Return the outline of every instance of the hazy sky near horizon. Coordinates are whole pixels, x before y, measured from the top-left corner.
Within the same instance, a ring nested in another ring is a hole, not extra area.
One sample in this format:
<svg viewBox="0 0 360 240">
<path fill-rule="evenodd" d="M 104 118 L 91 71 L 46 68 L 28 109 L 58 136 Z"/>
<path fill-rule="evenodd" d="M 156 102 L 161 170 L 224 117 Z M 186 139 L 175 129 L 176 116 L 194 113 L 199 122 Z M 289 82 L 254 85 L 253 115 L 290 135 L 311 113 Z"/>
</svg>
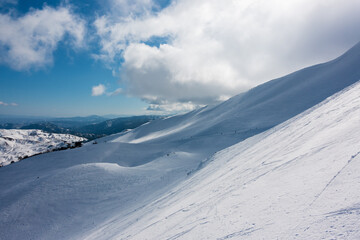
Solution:
<svg viewBox="0 0 360 240">
<path fill-rule="evenodd" d="M 234 0 L 230 1 L 210 0 L 100 0 L 85 1 L 64 0 L 0 0 L 0 114 L 59 116 L 122 114 L 130 115 L 178 112 L 191 110 L 199 106 L 216 103 L 264 82 L 308 66 L 335 58 L 360 41 L 360 1 L 356 0 Z"/>
</svg>

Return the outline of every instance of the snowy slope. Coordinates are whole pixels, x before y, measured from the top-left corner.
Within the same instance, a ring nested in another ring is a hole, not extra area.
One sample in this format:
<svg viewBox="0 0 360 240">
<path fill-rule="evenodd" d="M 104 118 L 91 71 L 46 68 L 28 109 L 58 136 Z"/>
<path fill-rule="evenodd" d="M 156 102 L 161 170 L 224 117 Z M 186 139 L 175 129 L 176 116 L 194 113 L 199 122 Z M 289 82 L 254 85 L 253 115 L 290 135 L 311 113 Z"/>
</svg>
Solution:
<svg viewBox="0 0 360 240">
<path fill-rule="evenodd" d="M 233 239 L 360 239 L 360 82 L 300 115 L 276 127 L 224 150 L 216 154 L 203 169 L 175 188 L 166 195 L 126 217 L 128 224 L 123 231 L 120 227 L 125 222 L 121 215 L 91 233 L 86 233 L 81 237 L 88 239 Z"/>
<path fill-rule="evenodd" d="M 281 222 L 293 221 L 285 216 L 287 208 L 290 216 L 304 218 L 298 226 L 314 219 L 299 213 L 303 201 L 305 205 L 323 189 L 343 163 L 349 160 L 357 143 L 351 141 L 358 132 L 358 111 L 356 107 L 359 89 L 355 90 L 329 102 L 343 106 L 349 111 L 341 112 L 342 108 L 313 110 L 319 114 L 316 120 L 310 113 L 309 124 L 301 128 L 295 128 L 306 116 L 298 117 L 291 122 L 254 137 L 239 145 L 227 149 L 213 157 L 214 153 L 283 122 L 320 102 L 335 93 L 360 80 L 360 43 L 343 56 L 331 62 L 311 67 L 270 82 L 239 95 L 217 106 L 204 108 L 185 114 L 163 120 L 157 120 L 131 131 L 98 139 L 96 144 L 88 143 L 81 148 L 39 155 L 0 169 L 0 239 L 89 239 L 130 238 L 144 238 L 157 239 L 188 232 L 194 237 L 202 235 L 202 231 L 208 232 L 209 238 L 239 236 L 242 229 L 251 229 L 252 223 L 258 223 L 264 233 L 278 233 L 283 231 L 273 228 L 266 228 L 261 219 L 271 226 L 282 226 Z M 308 173 L 318 181 L 303 188 L 301 179 Z M 196 223 L 208 213 L 213 225 L 203 222 L 204 229 Z M 283 205 L 285 213 L 280 211 L 282 201 L 295 199 L 298 204 Z M 272 169 L 292 159 L 300 159 L 307 156 L 307 160 L 290 162 L 276 169 Z M 256 183 L 248 190 L 243 190 L 243 182 Z M 337 112 L 341 116 L 337 123 L 330 115 Z M 217 210 L 214 206 L 216 201 L 227 203 Z M 349 176 L 349 181 L 356 188 L 357 179 Z M 321 174 L 313 176 L 308 168 L 313 168 Z M 286 185 L 300 187 L 298 196 L 295 188 L 288 189 Z M 329 156 L 320 159 L 315 150 Z M 192 215 L 187 215 L 187 209 L 180 206 L 190 207 Z M 285 195 L 272 195 L 276 190 Z M 227 179 L 236 169 L 237 175 Z M 226 221 L 226 216 L 237 224 Z M 283 225 L 288 227 L 296 229 L 295 225 Z M 282 182 L 274 181 L 283 176 Z M 331 134 L 338 135 L 340 142 Z M 234 207 L 232 199 L 239 204 Z M 176 217 L 173 223 L 171 212 Z M 309 195 L 305 194 L 304 189 L 309 190 Z M 163 221 L 167 215 L 170 221 Z M 289 170 L 285 166 L 295 166 Z M 195 227 L 191 231 L 186 226 Z M 350 156 L 345 161 L 345 154 Z M 325 191 L 318 198 L 325 196 Z M 209 197 L 215 202 L 208 202 Z M 243 215 L 249 219 L 239 218 Z M 227 192 L 235 193 L 227 196 Z M 193 201 L 194 205 L 186 204 Z M 254 211 L 253 216 L 248 211 Z M 142 227 L 148 227 L 151 232 Z"/>
<path fill-rule="evenodd" d="M 0 129 L 0 166 L 6 166 L 12 162 L 16 162 L 23 158 L 29 157 L 33 155 L 50 151 L 57 149 L 64 148 L 76 142 L 81 142 L 87 139 L 68 134 L 59 134 L 47 133 L 40 130 L 23 130 L 11 129 L 7 130 L 3 129 Z"/>
<path fill-rule="evenodd" d="M 231 145 L 272 127 L 298 114 L 320 102 L 337 92 L 354 83 L 360 79 L 360 42 L 357 45 L 335 60 L 307 68 L 278 79 L 273 80 L 254 88 L 247 92 L 236 96 L 221 104 L 213 107 L 208 107 L 175 117 L 156 121 L 139 128 L 120 138 L 116 141 L 136 143 L 148 141 L 170 141 L 182 144 L 186 140 L 183 150 L 194 144 L 198 144 L 197 139 L 202 141 L 206 138 L 220 149 Z M 207 142 L 199 148 L 207 148 Z"/>
<path fill-rule="evenodd" d="M 19 163 L 0 168 L 0 233 L 0 239 L 79 239 L 78 235 L 91 231 L 94 227 L 102 224 L 118 214 L 125 216 L 141 206 L 166 193 L 178 183 L 186 179 L 189 173 L 197 168 L 201 158 L 195 153 L 176 151 L 178 152 L 170 152 L 166 145 L 142 145 L 105 142 L 113 137 L 108 137 L 95 144 L 89 143 L 80 148 L 48 153 L 29 158 Z"/>
</svg>

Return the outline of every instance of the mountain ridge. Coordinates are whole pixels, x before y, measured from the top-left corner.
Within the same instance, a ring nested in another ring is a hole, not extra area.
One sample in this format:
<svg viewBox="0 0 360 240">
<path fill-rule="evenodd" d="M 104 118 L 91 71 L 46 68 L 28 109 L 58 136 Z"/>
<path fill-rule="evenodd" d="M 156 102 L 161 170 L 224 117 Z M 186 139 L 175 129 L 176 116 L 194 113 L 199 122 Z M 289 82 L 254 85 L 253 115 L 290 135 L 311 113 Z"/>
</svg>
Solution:
<svg viewBox="0 0 360 240">
<path fill-rule="evenodd" d="M 349 199 L 341 209 L 332 207 L 342 203 L 331 181 L 354 154 L 359 142 L 359 107 L 360 49 L 358 45 L 340 58 L 313 68 L 308 68 L 267 83 L 230 99 L 220 105 L 199 109 L 186 114 L 150 122 L 130 131 L 109 136 L 87 143 L 81 148 L 43 154 L 0 169 L 0 199 L 0 231 L 5 239 L 21 239 L 25 238 L 44 239 L 54 238 L 69 239 L 105 239 L 128 238 L 139 239 L 186 238 L 190 236 L 196 240 L 204 236 L 219 238 L 265 236 L 297 238 L 296 233 L 311 239 L 322 234 L 311 227 L 314 223 L 324 230 L 337 220 L 315 219 L 299 213 L 307 209 L 300 202 L 310 204 L 316 199 L 335 197 L 330 210 L 317 206 L 311 214 L 329 214 L 356 206 L 358 191 L 344 192 Z M 340 186 L 357 188 L 357 154 L 354 161 L 354 171 L 338 178 Z M 343 232 L 359 229 L 357 213 L 351 216 L 344 215 L 347 226 Z M 304 178 L 307 184 L 300 190 L 312 190 L 296 192 Z M 315 105 L 328 98 L 338 100 Z M 305 225 L 297 225 L 297 216 Z M 280 205 L 285 200 L 293 202 L 287 205 Z M 311 184 L 313 179 L 318 180 L 316 187 Z M 287 233 L 282 235 L 281 228 L 286 227 Z M 326 200 L 322 200 L 318 203 L 326 206 Z M 310 226 L 309 234 L 302 232 Z M 210 196 L 210 203 L 203 196 Z M 289 174 L 283 170 L 290 167 Z M 341 225 L 336 225 L 341 233 Z M 285 183 L 292 184 L 290 189 Z M 339 92 L 339 96 L 330 97 Z M 304 111 L 316 105 L 314 109 Z M 220 207 L 217 212 L 216 202 Z M 229 204 L 221 205 L 221 201 Z"/>
<path fill-rule="evenodd" d="M 244 138 L 236 138 L 235 142 L 249 137 L 248 131 L 252 129 L 255 134 L 272 127 L 296 115 L 320 102 L 346 87 L 360 80 L 360 42 L 349 50 L 339 57 L 331 61 L 302 69 L 280 78 L 275 79 L 260 85 L 246 92 L 233 97 L 226 101 L 214 107 L 207 107 L 182 115 L 154 122 L 150 125 L 140 127 L 128 134 L 128 136 L 120 138 L 118 141 L 133 141 L 138 138 L 146 136 L 147 132 L 162 131 L 172 127 L 181 122 L 184 126 L 188 124 L 187 131 L 181 138 L 193 139 L 197 135 L 220 134 L 236 132 L 238 134 L 244 134 Z M 201 124 L 205 120 L 208 124 Z"/>
</svg>

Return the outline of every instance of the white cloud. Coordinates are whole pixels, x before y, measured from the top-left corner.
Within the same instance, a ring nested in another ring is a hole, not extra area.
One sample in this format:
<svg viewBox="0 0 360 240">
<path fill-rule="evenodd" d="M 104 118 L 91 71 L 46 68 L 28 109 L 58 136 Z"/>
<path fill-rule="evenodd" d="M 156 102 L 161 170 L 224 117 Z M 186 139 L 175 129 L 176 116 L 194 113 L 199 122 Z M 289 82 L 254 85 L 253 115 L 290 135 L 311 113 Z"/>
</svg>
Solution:
<svg viewBox="0 0 360 240">
<path fill-rule="evenodd" d="M 81 47 L 83 43 L 83 39 L 85 32 L 85 24 L 83 20 L 71 13 L 70 7 L 65 7 L 53 8 L 45 6 L 42 10 L 31 10 L 26 15 L 19 17 L 14 17 L 9 14 L 0 14 L 0 61 L 7 64 L 14 69 L 19 70 L 26 70 L 34 67 L 38 68 L 52 63 L 52 52 L 56 49 L 58 44 L 66 35 L 70 36 L 70 42 L 75 47 Z"/>
<path fill-rule="evenodd" d="M 0 0 L 0 6 L 5 6 L 3 5 L 10 4 L 15 5 L 19 2 L 16 0 Z"/>
<path fill-rule="evenodd" d="M 92 96 L 100 96 L 104 94 L 105 94 L 106 88 L 103 84 L 99 84 L 99 85 L 92 87 Z"/>
<path fill-rule="evenodd" d="M 7 106 L 18 106 L 18 104 L 16 103 L 8 103 L 0 101 L 0 105 Z"/>
<path fill-rule="evenodd" d="M 107 91 L 107 87 L 102 84 L 98 84 L 100 85 L 94 86 L 92 88 L 92 96 L 100 96 L 106 94 L 104 95 L 111 96 L 115 96 L 120 94 L 123 93 L 123 89 L 122 88 L 118 88 L 113 91 Z"/>
<path fill-rule="evenodd" d="M 122 79 L 127 85 L 129 93 L 156 105 L 190 102 L 195 105 L 215 102 L 225 96 L 231 96 L 263 82 L 309 65 L 328 60 L 337 56 L 360 40 L 360 32 L 357 28 L 360 24 L 360 16 L 358 12 L 360 1 L 356 0 L 295 0 L 291 1 L 275 0 L 253 0 L 231 1 L 205 0 L 176 0 L 168 7 L 152 15 L 148 13 L 120 19 L 112 16 L 101 16 L 94 23 L 100 37 L 102 50 L 99 55 L 103 60 L 112 61 L 121 58 L 125 61 L 121 63 Z M 162 37 L 168 40 L 158 46 L 151 46 L 146 43 L 155 37 Z"/>
<path fill-rule="evenodd" d="M 116 16 L 124 18 L 132 17 L 136 17 L 150 12 L 153 7 L 155 7 L 155 5 L 152 0 L 109 0 L 111 9 L 112 9 L 112 12 L 116 14 Z"/>
<path fill-rule="evenodd" d="M 191 102 L 174 103 L 170 103 L 165 101 L 166 102 L 163 102 L 155 104 L 149 104 L 149 106 L 145 109 L 148 111 L 156 113 L 154 114 L 159 114 L 159 112 L 162 114 L 176 113 L 181 112 L 191 111 L 199 107 L 203 107 L 202 106 L 194 104 Z"/>
<path fill-rule="evenodd" d="M 123 93 L 123 89 L 121 88 L 117 88 L 117 89 L 111 92 L 108 92 L 107 95 L 110 96 L 115 96 L 120 94 Z"/>
</svg>

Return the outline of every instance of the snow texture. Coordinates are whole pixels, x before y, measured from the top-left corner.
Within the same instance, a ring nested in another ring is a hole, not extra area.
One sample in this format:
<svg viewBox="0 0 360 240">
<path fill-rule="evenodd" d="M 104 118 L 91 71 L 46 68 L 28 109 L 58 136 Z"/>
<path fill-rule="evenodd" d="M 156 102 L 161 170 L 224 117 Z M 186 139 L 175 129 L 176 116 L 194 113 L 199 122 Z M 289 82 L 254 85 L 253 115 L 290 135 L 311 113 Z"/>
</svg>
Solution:
<svg viewBox="0 0 360 240">
<path fill-rule="evenodd" d="M 70 144 L 70 146 L 76 142 L 81 142 L 87 139 L 68 134 L 61 134 L 47 133 L 40 130 L 25 130 L 9 129 L 11 130 L 0 129 L 0 166 L 6 166 L 12 162 L 16 162 L 22 159 L 38 154 L 55 150 L 62 148 L 67 148 Z"/>
<path fill-rule="evenodd" d="M 293 239 L 359 239 L 360 235 L 360 103 L 360 82 L 300 115 L 274 128 L 221 151 L 212 157 L 204 168 L 157 200 L 129 216 L 127 221 L 131 222 L 124 230 L 114 235 L 117 226 L 125 220 L 119 218 L 94 232 L 87 239 L 105 238 L 124 239 Z"/>
<path fill-rule="evenodd" d="M 0 169 L 0 239 L 236 239 L 312 239 L 331 238 L 358 239 L 360 235 L 360 177 L 360 82 L 360 43 L 342 56 L 330 62 L 304 69 L 279 79 L 274 80 L 232 98 L 222 104 L 197 110 L 186 114 L 151 122 L 131 131 L 110 136 L 87 143 L 84 147 L 39 155 Z"/>
</svg>

